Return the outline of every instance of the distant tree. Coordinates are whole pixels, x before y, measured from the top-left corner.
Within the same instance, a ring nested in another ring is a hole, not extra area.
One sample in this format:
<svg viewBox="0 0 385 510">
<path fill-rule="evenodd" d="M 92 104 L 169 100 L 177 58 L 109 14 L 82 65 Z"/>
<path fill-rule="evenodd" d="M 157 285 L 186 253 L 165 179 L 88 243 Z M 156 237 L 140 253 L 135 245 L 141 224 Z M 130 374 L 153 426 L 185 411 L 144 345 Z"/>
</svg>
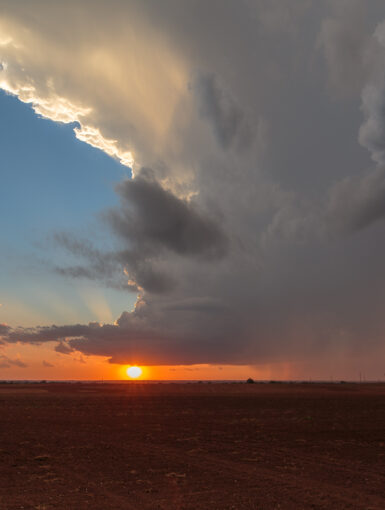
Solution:
<svg viewBox="0 0 385 510">
<path fill-rule="evenodd" d="M 253 384 L 255 383 L 254 379 L 250 378 L 248 378 L 246 382 L 248 384 Z"/>
</svg>

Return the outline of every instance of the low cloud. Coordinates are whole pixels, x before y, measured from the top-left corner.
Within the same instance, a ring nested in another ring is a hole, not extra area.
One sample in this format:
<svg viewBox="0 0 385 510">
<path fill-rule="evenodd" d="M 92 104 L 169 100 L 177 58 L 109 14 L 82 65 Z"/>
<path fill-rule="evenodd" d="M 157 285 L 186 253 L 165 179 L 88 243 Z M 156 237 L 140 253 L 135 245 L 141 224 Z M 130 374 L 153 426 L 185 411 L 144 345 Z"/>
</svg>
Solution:
<svg viewBox="0 0 385 510">
<path fill-rule="evenodd" d="M 55 351 L 60 353 L 63 354 L 68 354 L 74 351 L 73 350 L 66 342 L 60 341 L 55 347 Z"/>
<path fill-rule="evenodd" d="M 361 230 L 385 218 L 385 167 L 380 167 L 369 172 L 362 177 L 347 178 L 339 182 L 331 189 L 328 210 L 329 219 L 332 225 L 345 232 L 351 232 Z"/>
<path fill-rule="evenodd" d="M 195 208 L 193 203 L 179 198 L 170 191 L 163 188 L 155 179 L 151 170 L 145 168 L 132 180 L 125 180 L 116 187 L 121 203 L 120 207 L 105 212 L 104 217 L 112 231 L 122 244 L 122 249 L 103 253 L 95 249 L 88 240 L 80 241 L 62 233 L 55 236 L 56 241 L 75 255 L 82 257 L 87 261 L 87 265 L 55 269 L 60 274 L 77 278 L 86 278 L 100 280 L 116 288 L 131 290 L 143 289 L 148 292 L 163 293 L 172 289 L 175 284 L 172 277 L 156 267 L 156 262 L 162 254 L 174 254 L 180 257 L 190 257 L 214 262 L 223 258 L 226 254 L 229 242 L 223 230 L 212 218 L 205 216 Z M 129 275 L 129 282 L 123 283 L 123 271 Z"/>
<path fill-rule="evenodd" d="M 0 355 L 0 368 L 12 368 L 10 367 L 26 368 L 29 366 L 20 359 L 16 358 L 9 358 L 8 356 L 4 355 Z"/>
<path fill-rule="evenodd" d="M 11 328 L 6 324 L 0 324 L 0 336 L 5 335 L 6 335 Z"/>
<path fill-rule="evenodd" d="M 169 191 L 164 189 L 152 176 L 151 170 L 142 169 L 140 174 L 133 180 L 126 180 L 117 186 L 117 191 L 121 199 L 121 210 L 112 210 L 108 213 L 107 218 L 114 231 L 127 243 L 134 243 L 137 250 L 145 255 L 161 250 L 167 250 L 182 256 L 194 256 L 211 259 L 221 258 L 225 255 L 227 246 L 227 239 L 221 228 L 210 218 L 204 216 L 194 208 L 193 204 L 179 198 Z"/>
</svg>

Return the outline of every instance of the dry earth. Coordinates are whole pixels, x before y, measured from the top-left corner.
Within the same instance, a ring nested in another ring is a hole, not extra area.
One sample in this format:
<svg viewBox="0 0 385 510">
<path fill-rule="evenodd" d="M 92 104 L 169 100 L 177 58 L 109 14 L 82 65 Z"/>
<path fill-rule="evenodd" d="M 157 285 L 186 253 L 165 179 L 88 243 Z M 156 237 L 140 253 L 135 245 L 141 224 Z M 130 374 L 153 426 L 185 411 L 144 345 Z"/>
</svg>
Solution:
<svg viewBox="0 0 385 510">
<path fill-rule="evenodd" d="M 385 385 L 376 384 L 143 384 L 139 383 L 109 384 L 0 385 L 0 510 L 33 509 L 100 510 L 104 509 L 135 510 L 178 509 L 182 510 L 301 509 L 385 509 Z"/>
</svg>

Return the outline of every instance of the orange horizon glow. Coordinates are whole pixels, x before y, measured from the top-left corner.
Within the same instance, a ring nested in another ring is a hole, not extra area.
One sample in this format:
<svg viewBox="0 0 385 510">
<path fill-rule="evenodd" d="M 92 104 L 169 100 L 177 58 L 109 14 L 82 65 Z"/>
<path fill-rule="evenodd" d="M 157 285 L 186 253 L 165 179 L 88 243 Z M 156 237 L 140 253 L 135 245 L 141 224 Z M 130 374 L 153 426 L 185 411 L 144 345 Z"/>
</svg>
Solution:
<svg viewBox="0 0 385 510">
<path fill-rule="evenodd" d="M 384 380 L 385 375 L 381 363 L 375 366 L 370 356 L 366 359 L 352 359 L 348 362 L 342 352 L 341 356 L 334 356 L 332 360 L 330 358 L 320 359 L 312 363 L 304 361 L 267 363 L 258 365 L 217 365 L 213 364 L 177 365 L 139 365 L 143 373 L 135 380 L 139 381 L 169 381 L 230 380 L 245 380 L 250 377 L 256 380 L 359 380 L 361 372 L 362 380 Z M 127 381 L 129 377 L 126 372 L 129 367 L 136 364 L 137 360 L 124 364 L 112 364 L 107 357 L 83 354 L 77 351 L 66 354 L 55 351 L 56 342 L 49 342 L 38 345 L 17 343 L 4 346 L 0 346 L 0 380 L 62 380 Z"/>
</svg>

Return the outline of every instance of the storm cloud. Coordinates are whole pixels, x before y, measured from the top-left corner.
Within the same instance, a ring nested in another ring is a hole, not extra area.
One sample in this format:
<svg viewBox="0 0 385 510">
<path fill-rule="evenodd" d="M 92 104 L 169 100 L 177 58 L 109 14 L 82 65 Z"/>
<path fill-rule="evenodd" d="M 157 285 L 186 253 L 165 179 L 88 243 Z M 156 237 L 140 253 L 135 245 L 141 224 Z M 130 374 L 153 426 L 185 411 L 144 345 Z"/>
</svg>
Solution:
<svg viewBox="0 0 385 510">
<path fill-rule="evenodd" d="M 123 244 L 122 249 L 111 252 L 101 252 L 92 246 L 88 240 L 78 240 L 65 233 L 56 233 L 54 240 L 75 255 L 80 256 L 86 260 L 87 266 L 56 267 L 56 271 L 65 276 L 100 280 L 116 288 L 124 288 L 122 280 L 123 270 L 130 280 L 124 284 L 127 290 L 143 289 L 150 292 L 160 293 L 169 291 L 174 285 L 171 277 L 156 268 L 156 260 L 164 253 L 172 253 L 181 257 L 190 257 L 212 261 L 221 259 L 226 255 L 228 240 L 222 229 L 212 218 L 203 216 L 192 203 L 177 197 L 170 191 L 163 188 L 154 178 L 151 169 L 143 168 L 134 180 L 125 180 L 116 187 L 121 200 L 120 207 L 104 212 L 103 216 L 113 232 Z M 121 268 L 120 273 L 120 282 L 116 277 L 117 268 Z"/>
<path fill-rule="evenodd" d="M 252 137 L 251 131 L 244 113 L 228 91 L 227 91 L 219 84 L 218 79 L 214 74 L 201 74 L 195 77 L 193 88 L 197 97 L 200 115 L 210 122 L 215 136 L 219 144 L 225 149 L 235 145 L 240 149 L 245 149 L 251 143 Z"/>
<path fill-rule="evenodd" d="M 225 254 L 226 248 L 226 238 L 220 227 L 210 218 L 202 216 L 190 203 L 180 199 L 160 186 L 155 180 L 151 179 L 151 172 L 147 169 L 142 169 L 139 175 L 133 180 L 126 180 L 116 188 L 121 198 L 122 206 L 120 210 L 111 210 L 108 215 L 108 220 L 114 231 L 129 243 L 134 243 L 137 249 L 143 253 L 157 251 L 164 249 L 183 255 L 198 256 L 211 259 L 221 258 Z"/>
<path fill-rule="evenodd" d="M 290 2 L 260 0 L 193 2 L 121 0 L 50 3 L 40 0 L 18 2 L 3 0 L 0 15 L 0 87 L 32 105 L 39 115 L 61 122 L 76 122 L 75 136 L 121 161 L 133 173 L 115 186 L 119 204 L 99 214 L 100 236 L 105 232 L 105 243 L 95 243 L 91 235 L 55 232 L 55 243 L 77 260 L 72 265 L 50 264 L 56 272 L 69 279 L 92 279 L 102 285 L 137 293 L 135 308 L 130 311 L 122 291 L 122 314 L 113 324 L 76 323 L 0 329 L 4 342 L 37 343 L 54 342 L 59 353 L 79 352 L 106 356 L 114 363 L 172 364 L 213 363 L 241 364 L 295 361 L 326 364 L 335 359 L 344 367 L 366 357 L 379 366 L 383 349 L 385 278 L 382 268 L 385 251 L 385 73 L 385 8 L 383 2 L 294 0 Z M 75 7 L 78 21 L 72 21 Z"/>
<path fill-rule="evenodd" d="M 385 217 L 385 170 L 383 166 L 369 172 L 362 177 L 351 178 L 347 178 L 341 181 L 331 189 L 329 205 L 329 212 L 331 219 L 333 225 L 349 232 L 363 229 L 380 220 Z"/>
</svg>

